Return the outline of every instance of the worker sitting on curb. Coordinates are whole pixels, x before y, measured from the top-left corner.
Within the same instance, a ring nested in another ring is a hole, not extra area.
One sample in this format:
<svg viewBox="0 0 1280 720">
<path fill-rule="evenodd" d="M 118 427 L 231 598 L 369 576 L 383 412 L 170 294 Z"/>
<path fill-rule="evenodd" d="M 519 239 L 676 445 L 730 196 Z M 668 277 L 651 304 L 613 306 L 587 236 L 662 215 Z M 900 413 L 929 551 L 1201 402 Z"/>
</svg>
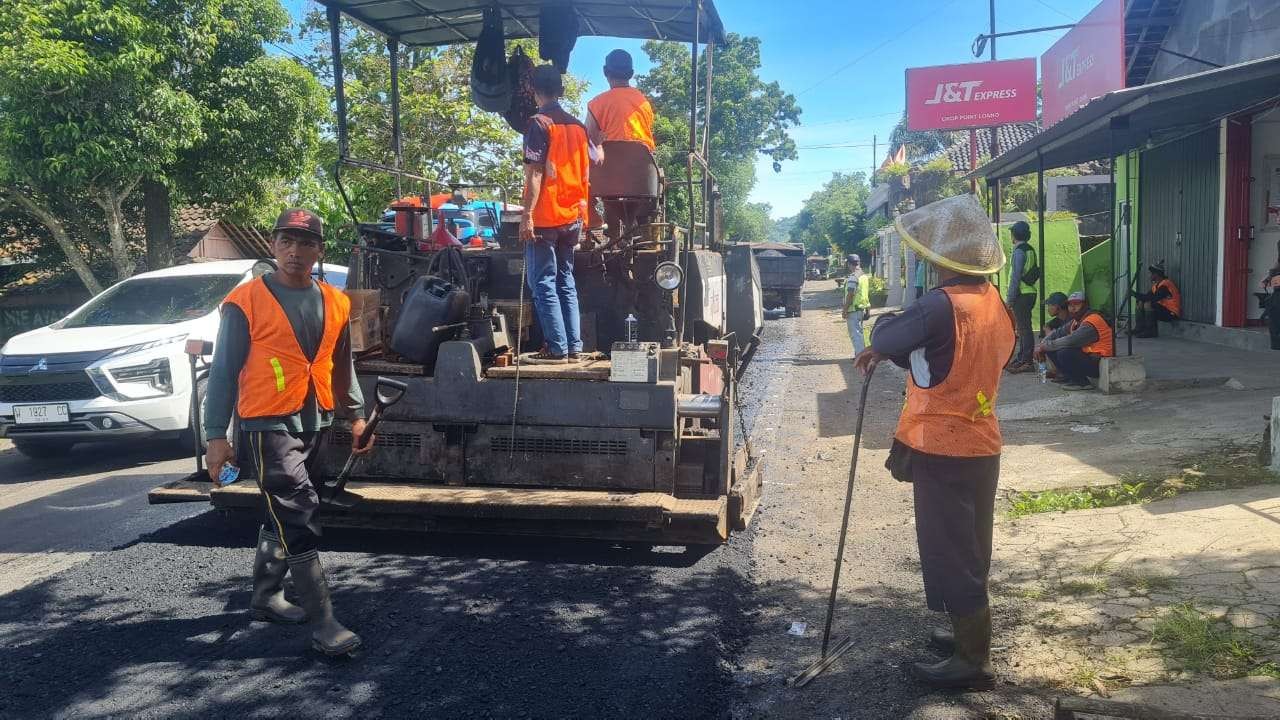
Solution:
<svg viewBox="0 0 1280 720">
<path fill-rule="evenodd" d="M 1039 333 L 1041 340 L 1070 322 L 1071 316 L 1067 306 L 1067 294 L 1060 292 L 1054 292 L 1043 302 L 1048 317 L 1044 326 L 1040 329 Z M 1045 379 L 1061 382 L 1061 377 L 1053 363 L 1047 357 L 1039 361 L 1044 362 L 1049 366 L 1045 370 Z"/>
<path fill-rule="evenodd" d="M 897 480 L 913 483 L 917 537 L 928 608 L 949 614 L 953 631 L 934 630 L 930 642 L 952 652 L 948 659 L 934 664 L 915 663 L 911 671 L 932 687 L 988 690 L 995 686 L 990 658 L 991 618 L 988 595 L 995 497 L 1003 438 L 994 412 L 1004 366 L 1015 350 L 1014 322 L 998 291 L 985 279 L 1004 265 L 1004 254 L 982 207 L 971 194 L 935 202 L 901 216 L 897 224 L 902 239 L 937 270 L 940 284 L 899 314 L 881 318 L 872 334 L 870 349 L 857 358 L 855 366 L 865 372 L 885 358 L 908 370 L 906 399 L 886 466 Z"/>
<path fill-rule="evenodd" d="M 870 276 L 862 271 L 860 258 L 857 254 L 849 256 L 848 263 L 850 274 L 846 280 L 844 288 L 844 297 L 842 305 L 842 316 L 846 321 L 849 334 L 853 347 L 855 359 L 865 348 L 864 323 L 869 318 L 870 310 L 869 290 L 870 286 Z"/>
<path fill-rule="evenodd" d="M 1036 349 L 1035 355 L 1037 360 L 1050 359 L 1063 379 L 1063 385 L 1065 390 L 1085 390 L 1091 388 L 1090 378 L 1096 379 L 1100 376 L 1100 359 L 1114 355 L 1114 338 L 1112 328 L 1101 314 L 1091 309 L 1083 292 L 1075 292 L 1068 299 L 1067 306 L 1072 318 L 1069 323 L 1050 334 Z"/>
<path fill-rule="evenodd" d="M 349 300 L 341 291 L 311 278 L 312 267 L 322 260 L 324 244 L 321 218 L 308 210 L 290 209 L 281 214 L 273 231 L 272 246 L 278 269 L 234 289 L 225 300 L 208 384 L 204 422 L 209 473 L 217 488 L 221 469 L 234 458 L 225 436 L 234 407 L 240 419 L 241 461 L 251 463 L 264 501 L 264 524 L 260 529 L 253 571 L 252 615 L 257 619 L 285 623 L 313 622 L 312 646 L 330 656 L 346 655 L 362 645 L 359 637 L 335 620 L 326 578 L 318 556 L 320 499 L 308 469 L 336 412 L 351 420 L 352 452 L 363 455 L 374 447 L 372 437 L 363 448 L 355 446 L 364 430 L 363 399 L 356 377 L 348 332 Z M 306 612 L 284 599 L 283 583 L 286 572 L 291 572 Z"/>
<path fill-rule="evenodd" d="M 524 246 L 527 282 L 532 291 L 534 309 L 546 343 L 543 350 L 521 357 L 520 361 L 535 364 L 564 364 L 578 360 L 583 346 L 580 329 L 579 305 L 574 274 L 574 252 L 580 238 L 589 190 L 589 144 L 585 126 L 562 108 L 559 101 L 565 91 L 559 71 L 552 64 L 534 68 L 532 85 L 539 110 L 529 123 L 524 142 L 525 182 L 522 201 L 525 208 L 521 218 L 520 239 Z"/>
<path fill-rule="evenodd" d="M 1149 266 L 1152 284 L 1150 293 L 1132 292 L 1133 297 L 1140 301 L 1144 310 L 1144 326 L 1133 336 L 1141 338 L 1157 338 L 1159 333 L 1158 326 L 1159 321 L 1175 323 L 1180 319 L 1181 309 L 1181 294 L 1176 284 L 1168 278 L 1163 262 Z"/>
</svg>

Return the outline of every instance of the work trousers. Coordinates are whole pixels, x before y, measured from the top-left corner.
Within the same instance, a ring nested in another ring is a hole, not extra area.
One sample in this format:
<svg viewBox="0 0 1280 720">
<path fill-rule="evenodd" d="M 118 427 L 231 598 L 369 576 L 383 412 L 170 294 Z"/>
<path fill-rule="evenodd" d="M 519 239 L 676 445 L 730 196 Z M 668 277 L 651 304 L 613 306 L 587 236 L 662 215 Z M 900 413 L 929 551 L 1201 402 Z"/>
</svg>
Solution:
<svg viewBox="0 0 1280 720">
<path fill-rule="evenodd" d="M 915 522 L 927 606 L 930 610 L 968 616 L 988 605 L 988 580 L 991 561 L 995 495 L 998 483 L 1000 458 L 996 456 L 972 458 L 948 457 L 919 453 L 895 441 L 894 454 L 900 459 L 894 477 L 909 477 L 913 487 Z M 903 453 L 910 455 L 904 464 L 901 458 Z"/>
<path fill-rule="evenodd" d="M 863 324 L 863 320 L 866 310 L 851 310 L 846 320 L 849 334 L 853 347 L 855 357 L 865 349 L 865 338 Z"/>
<path fill-rule="evenodd" d="M 1025 293 L 1018 296 L 1012 304 L 1011 309 L 1014 316 L 1018 343 L 1016 353 L 1014 357 L 1014 364 L 1031 363 L 1036 343 L 1032 326 L 1032 314 L 1036 300 L 1036 295 Z"/>
<path fill-rule="evenodd" d="M 1098 378 L 1100 373 L 1100 357 L 1086 354 L 1080 348 L 1067 348 L 1060 350 L 1045 353 L 1057 368 L 1060 376 L 1070 383 L 1079 385 L 1086 384 L 1089 378 Z"/>
<path fill-rule="evenodd" d="M 578 298 L 574 276 L 574 250 L 579 241 L 580 224 L 575 224 L 557 228 L 540 228 L 535 230 L 536 238 L 525 244 L 525 255 L 527 282 L 531 289 L 534 308 L 543 335 L 547 353 L 557 356 L 581 352 L 582 346 Z"/>
<path fill-rule="evenodd" d="M 1272 292 L 1269 298 L 1267 311 L 1270 336 L 1271 349 L 1276 350 L 1280 350 L 1280 289 Z"/>
<path fill-rule="evenodd" d="M 241 435 L 247 447 L 247 460 L 251 465 L 263 498 L 263 521 L 268 531 L 277 535 L 287 556 L 296 557 L 317 551 L 321 531 L 319 520 L 320 500 L 317 488 L 311 477 L 311 469 L 324 432 L 246 431 Z"/>
</svg>

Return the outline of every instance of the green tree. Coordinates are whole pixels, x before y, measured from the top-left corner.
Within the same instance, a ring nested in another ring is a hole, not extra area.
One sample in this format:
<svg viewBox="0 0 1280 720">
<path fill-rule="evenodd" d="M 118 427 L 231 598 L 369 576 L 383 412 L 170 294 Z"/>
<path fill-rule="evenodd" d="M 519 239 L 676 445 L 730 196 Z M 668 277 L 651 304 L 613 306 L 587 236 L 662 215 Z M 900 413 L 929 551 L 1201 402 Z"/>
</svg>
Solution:
<svg viewBox="0 0 1280 720">
<path fill-rule="evenodd" d="M 803 242 L 807 252 L 825 254 L 833 251 L 839 254 L 849 254 L 857 251 L 865 240 L 873 234 L 876 220 L 867 214 L 865 203 L 870 192 L 864 172 L 837 173 L 820 189 L 807 199 L 791 231 L 792 242 Z"/>
<path fill-rule="evenodd" d="M 774 222 L 770 216 L 771 206 L 767 203 L 754 203 L 748 202 L 742 207 L 741 211 L 735 214 L 732 219 L 726 219 L 726 237 L 735 238 L 747 242 L 762 242 L 770 237 Z"/>
<path fill-rule="evenodd" d="M 774 82 L 766 83 L 758 76 L 761 65 L 759 38 L 729 34 L 723 47 L 716 48 L 713 61 L 712 101 L 708 159 L 722 195 L 726 229 L 742 232 L 753 224 L 747 198 L 755 184 L 755 161 L 762 154 L 776 164 L 799 157 L 787 130 L 799 123 L 800 110 L 794 97 Z M 637 85 L 650 99 L 655 109 L 655 138 L 658 144 L 658 159 L 672 188 L 668 201 L 671 220 L 682 223 L 688 220 L 688 198 L 684 183 L 689 140 L 690 102 L 690 54 L 687 45 L 652 41 L 643 46 L 652 64 L 650 72 L 638 78 Z M 702 134 L 707 96 L 703 87 L 699 94 L 697 131 Z M 699 78 L 705 78 L 705 53 L 699 61 Z"/>
<path fill-rule="evenodd" d="M 263 195 L 274 179 L 308 165 L 317 138 L 311 119 L 320 107 L 314 82 L 294 62 L 266 56 L 261 43 L 282 37 L 289 18 L 276 0 L 9 0 L 0 16 L 0 190 L 18 207 L 40 221 L 89 291 L 99 292 L 103 285 L 93 266 L 94 247 L 87 253 L 77 236 L 96 244 L 103 235 L 113 280 L 127 278 L 135 269 L 135 249 L 128 239 L 129 211 L 140 202 L 136 191 L 144 181 L 207 202 L 236 205 Z M 101 213 L 85 212 L 86 200 Z"/>
</svg>

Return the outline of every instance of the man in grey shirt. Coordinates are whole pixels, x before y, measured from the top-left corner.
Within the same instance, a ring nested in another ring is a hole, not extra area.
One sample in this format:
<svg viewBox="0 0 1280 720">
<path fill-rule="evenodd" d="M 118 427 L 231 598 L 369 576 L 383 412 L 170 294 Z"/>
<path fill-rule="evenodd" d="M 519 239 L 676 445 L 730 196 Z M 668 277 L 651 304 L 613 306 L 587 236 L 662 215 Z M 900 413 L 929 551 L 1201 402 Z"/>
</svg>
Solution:
<svg viewBox="0 0 1280 720">
<path fill-rule="evenodd" d="M 1012 373 L 1026 372 L 1032 369 L 1032 357 L 1035 344 L 1032 326 L 1032 313 L 1036 304 L 1037 289 L 1035 283 L 1023 281 L 1026 275 L 1039 267 L 1039 260 L 1030 244 L 1030 225 L 1023 221 L 1018 221 L 1012 225 L 1010 232 L 1014 243 L 1013 254 L 1006 299 L 1014 317 L 1018 340 L 1017 353 L 1007 369 Z"/>
<path fill-rule="evenodd" d="M 362 396 L 356 378 L 347 327 L 350 303 L 340 290 L 312 280 L 311 269 L 322 260 L 324 242 L 321 218 L 307 210 L 291 209 L 282 213 L 273 232 L 272 249 L 279 269 L 234 289 L 224 302 L 220 327 L 206 393 L 205 422 L 209 471 L 216 487 L 221 469 L 234 458 L 225 434 L 234 410 L 241 417 L 237 448 L 240 464 L 251 468 L 263 497 L 264 517 L 254 564 L 251 612 L 257 619 L 286 623 L 313 622 L 312 647 L 328 656 L 348 655 L 362 645 L 359 637 L 335 620 L 325 575 L 318 556 L 320 497 L 309 469 L 336 412 L 351 421 L 352 452 L 365 453 L 373 448 L 373 437 L 362 447 L 356 446 L 365 428 Z M 306 611 L 285 600 L 282 580 L 291 571 Z"/>
</svg>

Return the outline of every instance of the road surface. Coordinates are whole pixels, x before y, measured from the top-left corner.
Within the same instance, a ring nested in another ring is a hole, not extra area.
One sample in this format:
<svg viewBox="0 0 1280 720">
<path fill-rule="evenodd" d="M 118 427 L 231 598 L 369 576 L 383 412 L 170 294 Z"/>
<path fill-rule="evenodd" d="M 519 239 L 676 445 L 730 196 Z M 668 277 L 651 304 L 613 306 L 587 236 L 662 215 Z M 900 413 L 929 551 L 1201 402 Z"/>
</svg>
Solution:
<svg viewBox="0 0 1280 720">
<path fill-rule="evenodd" d="M 589 542 L 328 531 L 324 554 L 339 616 L 363 636 L 367 649 L 358 660 L 333 663 L 312 654 L 305 629 L 250 622 L 246 612 L 255 524 L 228 520 L 201 505 L 145 506 L 146 490 L 192 469 L 180 450 L 85 447 L 56 462 L 32 462 L 0 443 L 0 685 L 0 718 L 238 718 L 280 716 L 342 718 L 897 718 L 1038 717 L 1044 701 L 1016 691 L 966 697 L 928 692 L 906 678 L 899 665 L 924 653 L 922 633 L 935 618 L 922 607 L 907 489 L 875 472 L 901 399 L 901 378 L 884 372 L 873 386 L 867 457 L 873 479 L 860 486 L 836 633 L 858 632 L 856 649 L 805 691 L 786 689 L 785 679 L 816 657 L 851 443 L 854 375 L 831 283 L 811 284 L 803 318 L 768 320 L 764 346 L 742 388 L 748 426 L 768 458 L 765 501 L 752 529 L 710 553 L 663 547 L 644 551 Z M 802 637 L 785 632 L 795 620 L 809 624 Z"/>
</svg>

